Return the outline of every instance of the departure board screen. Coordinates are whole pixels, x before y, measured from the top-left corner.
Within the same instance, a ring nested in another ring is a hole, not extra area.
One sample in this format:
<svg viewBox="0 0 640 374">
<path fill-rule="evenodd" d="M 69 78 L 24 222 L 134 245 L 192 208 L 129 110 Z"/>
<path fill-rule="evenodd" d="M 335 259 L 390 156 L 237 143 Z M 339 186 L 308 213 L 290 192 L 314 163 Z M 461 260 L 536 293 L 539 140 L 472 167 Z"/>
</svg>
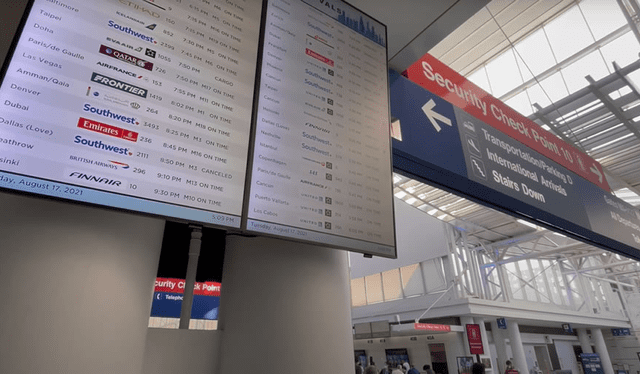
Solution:
<svg viewBox="0 0 640 374">
<path fill-rule="evenodd" d="M 262 6 L 262 1 L 224 0 L 34 0 L 12 57 L 5 67 L 6 71 L 0 90 L 0 187 L 194 221 L 240 228 L 251 121 L 252 105 Z"/>
<path fill-rule="evenodd" d="M 390 142 L 386 26 L 340 0 L 271 0 L 267 3 L 256 121 L 255 139 L 249 183 L 246 230 L 261 233 L 320 243 L 386 257 L 396 257 L 395 249 Z"/>
</svg>

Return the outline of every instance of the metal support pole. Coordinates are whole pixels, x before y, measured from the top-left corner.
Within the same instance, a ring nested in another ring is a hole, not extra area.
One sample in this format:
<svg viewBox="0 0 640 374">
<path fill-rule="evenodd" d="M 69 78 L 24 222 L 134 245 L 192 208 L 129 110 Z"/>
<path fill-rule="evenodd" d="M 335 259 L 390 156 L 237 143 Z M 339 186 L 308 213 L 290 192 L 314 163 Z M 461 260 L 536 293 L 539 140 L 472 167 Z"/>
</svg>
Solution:
<svg viewBox="0 0 640 374">
<path fill-rule="evenodd" d="M 190 243 L 188 264 L 182 303 L 179 328 L 182 329 L 189 329 L 193 299 L 193 292 L 195 283 L 199 254 L 200 254 L 202 233 L 202 227 L 193 225 L 190 226 L 192 230 Z"/>
</svg>

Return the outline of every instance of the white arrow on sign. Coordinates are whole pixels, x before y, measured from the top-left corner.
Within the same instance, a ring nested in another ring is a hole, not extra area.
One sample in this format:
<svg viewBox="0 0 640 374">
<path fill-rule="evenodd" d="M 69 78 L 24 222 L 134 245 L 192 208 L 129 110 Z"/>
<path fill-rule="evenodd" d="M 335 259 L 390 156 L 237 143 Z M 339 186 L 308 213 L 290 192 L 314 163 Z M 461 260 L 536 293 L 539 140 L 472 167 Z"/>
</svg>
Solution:
<svg viewBox="0 0 640 374">
<path fill-rule="evenodd" d="M 602 174 L 599 170 L 595 165 L 592 165 L 590 169 L 593 173 L 597 175 L 599 179 L 599 182 L 602 183 Z"/>
<path fill-rule="evenodd" d="M 441 126 L 435 121 L 437 120 L 449 126 L 452 126 L 451 120 L 443 115 L 433 111 L 436 104 L 432 98 L 427 103 L 422 106 L 423 111 L 430 121 L 432 125 L 433 125 L 437 132 L 441 132 Z"/>
</svg>

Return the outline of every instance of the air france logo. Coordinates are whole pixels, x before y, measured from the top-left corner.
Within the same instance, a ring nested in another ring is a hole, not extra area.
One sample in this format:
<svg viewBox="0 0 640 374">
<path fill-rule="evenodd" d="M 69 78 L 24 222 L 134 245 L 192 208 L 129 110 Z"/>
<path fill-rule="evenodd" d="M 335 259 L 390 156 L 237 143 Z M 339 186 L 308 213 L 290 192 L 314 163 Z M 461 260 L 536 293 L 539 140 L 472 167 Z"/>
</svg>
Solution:
<svg viewBox="0 0 640 374">
<path fill-rule="evenodd" d="M 126 156 L 131 156 L 134 154 L 127 148 L 119 147 L 108 144 L 98 140 L 92 140 L 85 138 L 80 135 L 76 135 L 74 138 L 74 143 L 79 144 L 83 146 L 102 150 L 108 152 Z"/>
<path fill-rule="evenodd" d="M 108 20 L 108 26 L 124 33 L 142 40 L 153 44 L 157 44 L 157 41 L 154 40 L 154 38 L 138 32 L 134 30 L 130 27 L 126 27 L 118 24 L 112 20 Z"/>
<path fill-rule="evenodd" d="M 91 104 L 85 103 L 83 107 L 84 111 L 122 122 L 128 124 L 132 124 L 137 125 L 140 123 L 133 117 L 128 117 L 112 111 L 109 109 L 105 109 L 92 106 Z"/>
<path fill-rule="evenodd" d="M 153 63 L 147 61 L 136 57 L 115 49 L 108 47 L 104 45 L 101 45 L 99 51 L 100 53 L 116 59 L 147 70 L 152 71 L 153 69 Z"/>
</svg>

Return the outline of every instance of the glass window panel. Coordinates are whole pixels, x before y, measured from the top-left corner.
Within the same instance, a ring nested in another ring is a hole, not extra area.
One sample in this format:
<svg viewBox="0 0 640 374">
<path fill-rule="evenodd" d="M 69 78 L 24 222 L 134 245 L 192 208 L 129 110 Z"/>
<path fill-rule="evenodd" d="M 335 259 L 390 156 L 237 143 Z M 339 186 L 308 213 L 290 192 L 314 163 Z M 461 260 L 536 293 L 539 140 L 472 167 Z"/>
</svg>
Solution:
<svg viewBox="0 0 640 374">
<path fill-rule="evenodd" d="M 356 307 L 357 306 L 362 306 L 366 305 L 366 298 L 365 283 L 364 278 L 357 278 L 351 280 L 351 292 L 352 306 Z"/>
<path fill-rule="evenodd" d="M 549 269 L 547 273 L 549 282 L 549 286 L 550 286 L 553 303 L 560 306 L 563 305 L 563 301 L 560 290 L 562 284 L 559 280 L 556 274 L 556 264 Z"/>
<path fill-rule="evenodd" d="M 402 291 L 400 275 L 399 269 L 393 269 L 382 273 L 383 288 L 384 292 L 384 297 L 385 301 L 393 300 L 402 298 Z"/>
<path fill-rule="evenodd" d="M 440 259 L 435 259 L 431 260 L 422 262 L 422 273 L 424 277 L 424 281 L 426 288 L 427 293 L 446 289 L 446 284 L 445 280 L 442 266 L 440 266 Z"/>
<path fill-rule="evenodd" d="M 561 70 L 570 93 L 573 93 L 588 85 L 588 81 L 584 77 L 589 74 L 596 81 L 610 74 L 610 73 L 599 51 L 594 51 L 572 64 Z"/>
<path fill-rule="evenodd" d="M 488 77 L 484 66 L 482 66 L 472 74 L 467 77 L 467 79 L 481 88 L 487 92 L 491 94 L 492 92 Z"/>
<path fill-rule="evenodd" d="M 605 58 L 607 66 L 612 66 L 612 62 L 615 61 L 619 66 L 624 67 L 638 60 L 638 55 L 640 51 L 640 46 L 632 31 L 628 31 L 628 32 L 611 42 L 600 48 Z"/>
<path fill-rule="evenodd" d="M 522 77 L 516 62 L 513 50 L 509 49 L 486 65 L 487 74 L 493 90 L 492 96 L 499 97 L 523 83 Z"/>
<path fill-rule="evenodd" d="M 523 78 L 523 82 L 527 82 L 533 78 L 533 76 L 530 71 L 530 66 L 527 65 L 518 54 L 519 53 L 515 53 L 516 60 L 522 77 Z"/>
<path fill-rule="evenodd" d="M 577 6 L 573 7 L 543 27 L 546 33 L 553 51 L 559 63 L 560 62 L 595 42 L 580 11 Z"/>
<path fill-rule="evenodd" d="M 529 101 L 529 98 L 526 91 L 511 98 L 505 102 L 506 104 L 524 116 L 528 116 L 533 113 L 533 109 Z"/>
<path fill-rule="evenodd" d="M 405 297 L 417 295 L 421 295 L 425 293 L 424 286 L 422 279 L 422 275 L 419 269 L 419 264 L 414 264 L 400 268 L 403 288 L 404 293 Z"/>
<path fill-rule="evenodd" d="M 619 6 L 616 1 L 588 0 L 584 0 L 578 4 L 586 19 L 588 24 L 596 39 L 600 39 L 619 28 L 627 23 L 625 18 Z"/>
<path fill-rule="evenodd" d="M 508 285 L 511 289 L 511 292 L 514 299 L 523 300 L 524 298 L 524 294 L 521 283 L 517 275 L 518 273 L 515 263 L 509 263 L 505 265 L 507 271 L 508 281 Z"/>
<path fill-rule="evenodd" d="M 366 289 L 366 293 L 367 303 L 369 304 L 382 302 L 383 300 L 382 282 L 380 272 L 375 274 L 371 275 L 365 277 Z"/>
<path fill-rule="evenodd" d="M 540 264 L 540 260 L 531 260 L 531 264 L 537 289 L 540 293 L 539 301 L 546 303 L 550 302 L 549 294 L 548 296 L 544 278 L 547 275 L 541 270 L 543 269 Z"/>
<path fill-rule="evenodd" d="M 568 92 L 566 86 L 560 73 L 556 73 L 551 76 L 540 82 L 540 84 L 545 92 L 550 98 L 554 102 L 558 101 L 564 97 L 568 96 Z"/>
<path fill-rule="evenodd" d="M 626 76 L 631 80 L 631 81 L 637 85 L 640 84 L 640 70 L 635 70 L 637 71 L 632 72 Z"/>
<path fill-rule="evenodd" d="M 551 104 L 551 102 L 545 94 L 540 85 L 536 84 L 527 90 L 531 104 L 539 104 L 543 109 Z"/>
<path fill-rule="evenodd" d="M 529 69 L 525 66 L 521 66 L 523 75 L 528 81 L 527 74 L 530 78 L 529 68 L 536 75 L 540 74 L 553 66 L 557 63 L 546 37 L 543 29 L 539 29 L 516 45 L 516 49 L 521 59 L 518 64 L 526 63 Z"/>
<path fill-rule="evenodd" d="M 528 261 L 522 261 L 519 263 L 520 269 L 524 279 L 528 282 L 525 287 L 525 291 L 527 300 L 532 301 L 538 301 L 538 296 L 536 290 L 536 284 L 534 280 L 531 268 Z"/>
</svg>

